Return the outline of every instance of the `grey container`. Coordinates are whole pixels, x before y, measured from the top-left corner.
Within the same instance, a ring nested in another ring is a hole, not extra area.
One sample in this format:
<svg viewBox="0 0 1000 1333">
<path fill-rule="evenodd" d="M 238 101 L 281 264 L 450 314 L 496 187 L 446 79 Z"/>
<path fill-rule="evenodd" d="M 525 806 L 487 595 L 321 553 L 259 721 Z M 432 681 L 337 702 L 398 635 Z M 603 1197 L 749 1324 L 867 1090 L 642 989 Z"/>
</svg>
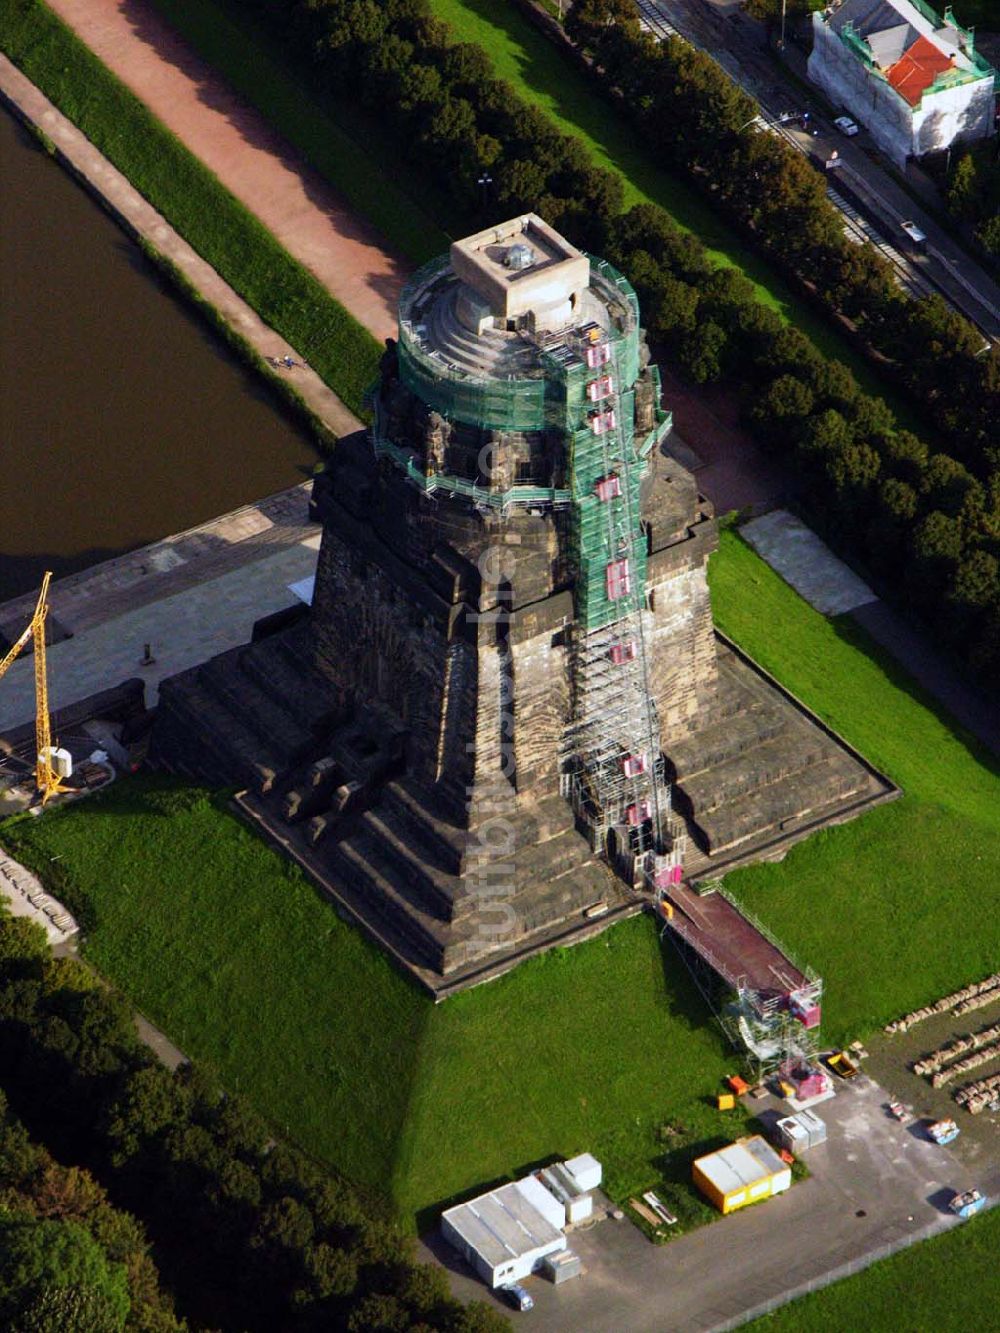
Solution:
<svg viewBox="0 0 1000 1333">
<path fill-rule="evenodd" d="M 563 1250 L 546 1256 L 542 1262 L 542 1267 L 546 1276 L 550 1278 L 555 1285 L 559 1285 L 567 1280 L 582 1275 L 582 1262 L 580 1256 L 568 1250 Z"/>
<path fill-rule="evenodd" d="M 809 1148 L 814 1147 L 827 1140 L 827 1127 L 824 1121 L 814 1112 L 810 1110 L 804 1110 L 798 1114 L 797 1119 L 806 1131 L 809 1137 Z"/>
</svg>

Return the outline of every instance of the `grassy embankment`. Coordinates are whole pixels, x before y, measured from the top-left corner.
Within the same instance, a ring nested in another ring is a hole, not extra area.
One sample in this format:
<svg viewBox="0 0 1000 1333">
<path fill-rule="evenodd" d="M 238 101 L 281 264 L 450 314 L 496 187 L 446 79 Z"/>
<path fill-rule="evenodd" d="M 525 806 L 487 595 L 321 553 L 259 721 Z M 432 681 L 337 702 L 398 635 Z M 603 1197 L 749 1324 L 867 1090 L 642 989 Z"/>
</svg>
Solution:
<svg viewBox="0 0 1000 1333">
<path fill-rule="evenodd" d="M 305 1147 L 365 1184 L 385 1188 L 406 1216 L 550 1155 L 589 1148 L 607 1163 L 610 1188 L 619 1197 L 660 1182 L 692 1223 L 706 1215 L 684 1186 L 691 1149 L 740 1127 L 707 1104 L 732 1060 L 686 974 L 647 918 L 626 924 L 590 944 L 527 963 L 505 978 L 434 1007 L 320 901 L 303 879 L 224 810 L 206 800 L 167 816 L 156 793 L 169 783 L 155 778 L 120 783 L 102 799 L 4 828 L 2 839 L 90 918 L 86 955 L 191 1054 L 208 1061 Z M 907 789 L 904 799 L 796 847 L 784 863 L 735 874 L 727 881 L 827 982 L 827 1032 L 832 1037 L 853 1035 L 993 969 L 1000 944 L 993 879 L 1000 860 L 1000 778 L 859 633 L 817 615 L 730 532 L 711 570 L 717 617 L 728 631 Z M 657 1132 L 664 1123 L 682 1127 L 676 1139 Z"/>
<path fill-rule="evenodd" d="M 364 391 L 376 376 L 379 344 L 347 311 L 332 299 L 321 284 L 281 248 L 271 235 L 169 131 L 122 85 L 58 19 L 37 0 L 11 0 L 0 29 L 0 45 L 8 57 L 73 121 L 189 242 L 264 319 L 309 359 L 313 367 L 353 411 L 360 412 Z"/>
</svg>

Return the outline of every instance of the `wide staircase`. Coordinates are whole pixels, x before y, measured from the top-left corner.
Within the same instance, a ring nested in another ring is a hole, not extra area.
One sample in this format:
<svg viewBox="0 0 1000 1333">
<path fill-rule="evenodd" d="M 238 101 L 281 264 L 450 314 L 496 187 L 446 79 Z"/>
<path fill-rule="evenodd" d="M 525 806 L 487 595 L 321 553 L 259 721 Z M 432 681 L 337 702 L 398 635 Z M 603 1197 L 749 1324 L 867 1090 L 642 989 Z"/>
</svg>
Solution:
<svg viewBox="0 0 1000 1333">
<path fill-rule="evenodd" d="M 565 801 L 555 794 L 519 811 L 512 788 L 502 777 L 476 788 L 485 813 L 502 812 L 506 846 L 496 851 L 446 814 L 442 793 L 426 789 L 405 771 L 405 729 L 381 708 L 345 710 L 330 683 L 311 665 L 308 627 L 303 625 L 226 653 L 164 682 L 150 756 L 161 767 L 210 784 L 247 789 L 241 801 L 266 833 L 294 853 L 315 879 L 371 924 L 412 965 L 443 974 L 471 966 L 497 952 L 528 946 L 609 897 L 607 871 L 594 861 Z"/>
<path fill-rule="evenodd" d="M 669 772 L 674 784 L 674 810 L 686 820 L 694 845 L 685 866 L 689 872 L 709 868 L 713 860 L 756 848 L 771 839 L 830 816 L 837 808 L 873 792 L 873 778 L 870 770 L 791 702 L 760 677 L 732 650 L 720 642 L 716 699 L 699 714 L 700 726 L 681 741 L 665 746 Z"/>
</svg>

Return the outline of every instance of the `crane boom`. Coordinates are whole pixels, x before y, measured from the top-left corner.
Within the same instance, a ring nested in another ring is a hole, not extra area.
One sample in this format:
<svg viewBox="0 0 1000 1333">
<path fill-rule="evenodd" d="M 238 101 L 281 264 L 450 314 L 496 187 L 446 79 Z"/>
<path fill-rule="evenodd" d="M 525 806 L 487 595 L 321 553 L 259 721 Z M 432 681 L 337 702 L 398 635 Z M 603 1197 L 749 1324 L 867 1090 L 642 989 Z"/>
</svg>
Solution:
<svg viewBox="0 0 1000 1333">
<path fill-rule="evenodd" d="M 51 732 L 47 680 L 45 625 L 48 612 L 48 592 L 52 571 L 47 571 L 44 576 L 37 603 L 30 622 L 0 663 L 1 679 L 30 638 L 34 637 L 34 668 L 35 686 L 36 784 L 43 805 L 55 794 L 72 790 L 62 785 L 52 766 Z"/>
</svg>

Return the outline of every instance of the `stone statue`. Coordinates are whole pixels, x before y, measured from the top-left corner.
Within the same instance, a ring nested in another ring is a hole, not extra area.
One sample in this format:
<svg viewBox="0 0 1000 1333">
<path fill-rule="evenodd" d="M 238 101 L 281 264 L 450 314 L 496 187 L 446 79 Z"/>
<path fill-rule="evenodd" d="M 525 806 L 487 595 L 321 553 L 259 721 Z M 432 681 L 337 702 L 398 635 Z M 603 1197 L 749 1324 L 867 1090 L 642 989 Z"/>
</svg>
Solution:
<svg viewBox="0 0 1000 1333">
<path fill-rule="evenodd" d="M 426 417 L 423 429 L 425 472 L 429 477 L 443 470 L 446 450 L 452 433 L 452 425 L 437 411 L 431 410 Z"/>
<path fill-rule="evenodd" d="M 637 443 L 643 440 L 653 429 L 656 423 L 656 381 L 646 368 L 635 384 L 635 428 Z"/>
</svg>

